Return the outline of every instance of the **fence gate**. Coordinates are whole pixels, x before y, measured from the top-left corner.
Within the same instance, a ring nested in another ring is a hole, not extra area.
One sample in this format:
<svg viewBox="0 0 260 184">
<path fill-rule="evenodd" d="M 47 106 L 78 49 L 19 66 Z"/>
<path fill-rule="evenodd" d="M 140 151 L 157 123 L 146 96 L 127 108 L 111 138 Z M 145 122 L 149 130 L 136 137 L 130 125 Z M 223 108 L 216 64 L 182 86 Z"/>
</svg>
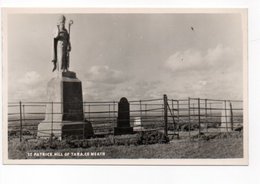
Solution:
<svg viewBox="0 0 260 184">
<path fill-rule="evenodd" d="M 167 100 L 167 108 L 169 112 L 169 122 L 168 129 L 170 130 L 170 134 L 169 132 L 168 135 L 172 135 L 178 139 L 179 139 L 179 125 L 178 127 L 179 123 L 179 101 L 177 100 L 170 99 L 172 100 Z"/>
</svg>

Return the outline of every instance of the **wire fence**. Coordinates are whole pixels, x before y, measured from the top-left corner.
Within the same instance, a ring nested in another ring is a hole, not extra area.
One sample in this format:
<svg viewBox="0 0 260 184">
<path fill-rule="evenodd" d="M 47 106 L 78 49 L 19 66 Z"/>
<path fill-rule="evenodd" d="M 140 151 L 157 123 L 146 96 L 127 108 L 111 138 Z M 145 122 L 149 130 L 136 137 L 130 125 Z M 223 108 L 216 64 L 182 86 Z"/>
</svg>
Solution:
<svg viewBox="0 0 260 184">
<path fill-rule="evenodd" d="M 73 132 L 77 139 L 85 139 L 89 133 L 89 129 L 93 129 L 93 136 L 101 136 L 114 135 L 114 129 L 119 126 L 118 121 L 118 115 L 119 111 L 124 113 L 129 113 L 129 118 L 120 119 L 121 122 L 128 121 L 134 132 L 154 130 L 163 131 L 166 136 L 173 135 L 179 137 L 190 137 L 194 135 L 209 132 L 223 132 L 242 131 L 243 127 L 243 100 L 222 100 L 210 99 L 192 98 L 176 100 L 177 99 L 168 99 L 165 94 L 162 99 L 155 99 L 128 101 L 129 107 L 128 112 L 119 109 L 119 102 L 115 101 L 91 102 L 82 102 L 83 111 L 72 110 L 64 112 L 62 107 L 66 104 L 59 102 L 21 102 L 8 104 L 8 133 L 9 137 L 19 137 L 21 142 L 24 138 L 29 139 L 33 139 L 40 135 L 43 137 L 50 137 L 54 135 L 60 137 L 64 134 L 69 135 Z M 73 122 L 73 117 L 82 117 L 82 120 L 77 119 Z M 39 129 L 40 124 L 44 124 L 43 128 Z M 72 121 L 64 120 L 72 117 Z M 66 125 L 65 129 L 60 127 Z"/>
</svg>

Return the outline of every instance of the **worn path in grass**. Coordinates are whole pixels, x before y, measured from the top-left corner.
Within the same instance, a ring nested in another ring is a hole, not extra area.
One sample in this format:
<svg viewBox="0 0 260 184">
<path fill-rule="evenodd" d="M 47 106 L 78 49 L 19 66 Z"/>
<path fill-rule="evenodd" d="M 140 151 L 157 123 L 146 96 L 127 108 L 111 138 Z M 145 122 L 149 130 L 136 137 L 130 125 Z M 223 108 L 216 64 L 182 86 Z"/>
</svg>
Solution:
<svg viewBox="0 0 260 184">
<path fill-rule="evenodd" d="M 243 158 L 243 139 L 230 137 L 231 138 L 215 139 L 207 141 L 202 140 L 198 141 L 198 140 L 193 141 L 183 140 L 178 141 L 176 140 L 171 141 L 169 144 L 164 144 L 142 145 L 136 146 L 132 145 L 128 146 L 111 146 L 83 148 L 71 148 L 55 150 L 54 149 L 42 150 L 25 150 L 21 151 L 13 147 L 9 147 L 9 159 L 24 159 L 33 158 L 37 159 L 41 158 L 52 159 L 69 159 L 73 158 L 86 159 L 100 159 L 123 158 Z M 91 155 L 85 156 L 66 156 L 68 157 L 60 156 L 54 156 L 27 157 L 26 154 L 27 151 L 34 153 L 60 153 L 63 155 L 66 153 L 76 153 L 89 154 Z M 102 153 L 98 156 L 94 156 L 90 153 Z M 105 156 L 101 154 L 105 152 Z"/>
</svg>

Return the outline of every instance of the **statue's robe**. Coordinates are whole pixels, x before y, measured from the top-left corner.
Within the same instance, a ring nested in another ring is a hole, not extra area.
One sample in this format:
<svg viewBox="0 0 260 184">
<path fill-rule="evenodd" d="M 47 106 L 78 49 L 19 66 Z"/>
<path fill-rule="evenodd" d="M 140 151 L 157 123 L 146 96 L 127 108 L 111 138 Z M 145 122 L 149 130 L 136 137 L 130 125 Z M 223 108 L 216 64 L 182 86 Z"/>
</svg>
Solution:
<svg viewBox="0 0 260 184">
<path fill-rule="evenodd" d="M 55 65 L 61 65 L 61 70 L 67 70 L 69 67 L 69 59 L 68 54 L 69 56 L 70 46 L 69 35 L 66 29 L 62 30 L 57 29 L 55 32 L 55 33 L 53 41 L 53 57 L 54 67 L 53 72 L 56 68 L 55 69 Z"/>
</svg>

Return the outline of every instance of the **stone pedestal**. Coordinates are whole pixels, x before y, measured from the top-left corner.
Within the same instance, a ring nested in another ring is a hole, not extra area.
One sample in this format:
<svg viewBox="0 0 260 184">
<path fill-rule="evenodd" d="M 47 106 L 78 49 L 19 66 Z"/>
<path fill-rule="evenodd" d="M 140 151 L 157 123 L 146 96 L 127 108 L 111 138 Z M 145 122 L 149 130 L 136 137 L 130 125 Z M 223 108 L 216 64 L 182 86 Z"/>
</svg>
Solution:
<svg viewBox="0 0 260 184">
<path fill-rule="evenodd" d="M 84 135 L 86 124 L 90 123 L 84 121 L 83 105 L 82 90 L 81 81 L 77 78 L 75 72 L 63 72 L 62 76 L 58 76 L 53 78 L 48 82 L 47 89 L 48 103 L 46 106 L 46 111 L 45 120 L 41 122 L 38 126 L 38 137 L 50 137 L 51 134 L 57 137 L 61 138 L 65 136 L 80 136 Z"/>
<path fill-rule="evenodd" d="M 62 93 L 63 101 L 62 99 L 63 105 L 63 118 L 61 118 L 65 121 L 82 121 L 84 120 L 83 107 L 82 88 L 81 82 L 80 80 L 76 78 L 76 74 L 71 72 L 63 72 L 62 77 L 62 89 L 63 95 Z"/>
<path fill-rule="evenodd" d="M 128 100 L 124 97 L 123 97 L 118 104 L 118 114 L 117 123 L 117 127 L 114 128 L 114 134 L 117 135 L 128 134 L 132 134 L 133 132 L 133 127 L 130 127 L 130 116 L 129 105 Z"/>
</svg>

